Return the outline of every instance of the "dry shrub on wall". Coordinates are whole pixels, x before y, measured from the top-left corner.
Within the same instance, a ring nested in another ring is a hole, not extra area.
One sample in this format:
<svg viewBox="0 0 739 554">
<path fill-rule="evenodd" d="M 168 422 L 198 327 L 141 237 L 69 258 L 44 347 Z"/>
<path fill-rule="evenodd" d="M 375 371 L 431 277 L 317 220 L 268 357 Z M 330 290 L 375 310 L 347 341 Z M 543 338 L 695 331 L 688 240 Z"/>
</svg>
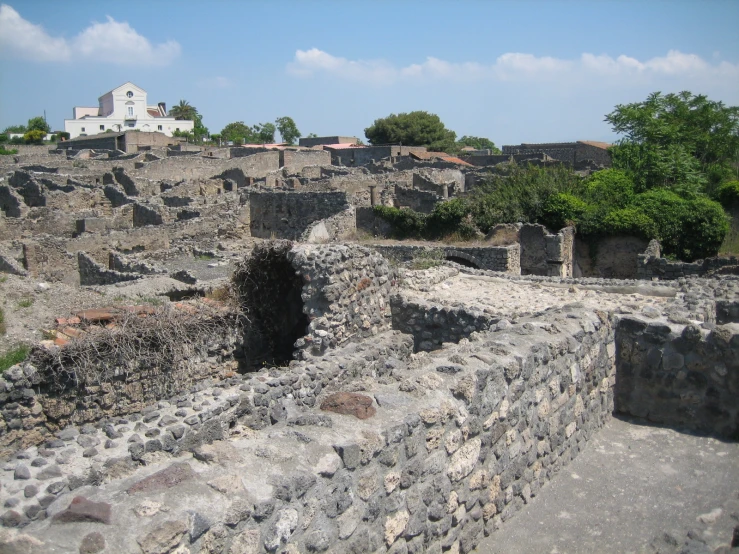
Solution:
<svg viewBox="0 0 739 554">
<path fill-rule="evenodd" d="M 239 318 L 233 308 L 217 307 L 202 303 L 187 304 L 188 308 L 180 309 L 167 305 L 155 308 L 153 313 L 143 317 L 133 312 L 125 313 L 108 328 L 89 326 L 85 334 L 54 351 L 38 348 L 33 351 L 30 362 L 50 376 L 52 381 L 45 383 L 53 390 L 62 391 L 68 388 L 82 388 L 120 381 L 136 380 L 138 374 L 145 373 L 155 378 L 147 381 L 147 389 L 159 397 L 171 396 L 180 392 L 189 385 L 196 366 L 219 349 L 225 336 L 239 332 Z"/>
</svg>

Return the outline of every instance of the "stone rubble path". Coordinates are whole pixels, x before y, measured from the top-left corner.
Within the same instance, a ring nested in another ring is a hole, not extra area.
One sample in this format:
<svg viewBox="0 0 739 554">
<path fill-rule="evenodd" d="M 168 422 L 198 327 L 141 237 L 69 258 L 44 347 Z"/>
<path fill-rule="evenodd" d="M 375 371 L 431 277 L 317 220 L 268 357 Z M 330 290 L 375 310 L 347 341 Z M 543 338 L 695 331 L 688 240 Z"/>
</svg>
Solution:
<svg viewBox="0 0 739 554">
<path fill-rule="evenodd" d="M 529 504 L 478 545 L 476 554 L 593 554 L 666 553 L 679 552 L 690 536 L 707 544 L 708 549 L 690 552 L 712 552 L 720 546 L 730 544 L 733 529 L 739 522 L 739 444 L 683 433 L 670 429 L 649 426 L 614 417 L 591 440 L 583 452 L 546 485 Z"/>
</svg>

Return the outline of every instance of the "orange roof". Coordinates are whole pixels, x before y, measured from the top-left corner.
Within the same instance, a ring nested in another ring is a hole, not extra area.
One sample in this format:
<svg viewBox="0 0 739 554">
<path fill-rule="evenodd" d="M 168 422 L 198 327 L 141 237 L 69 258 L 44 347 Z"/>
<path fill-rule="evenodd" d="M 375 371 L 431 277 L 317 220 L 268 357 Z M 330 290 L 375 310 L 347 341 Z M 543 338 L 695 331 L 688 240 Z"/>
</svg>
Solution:
<svg viewBox="0 0 739 554">
<path fill-rule="evenodd" d="M 612 146 L 611 144 L 603 142 L 597 141 L 578 141 L 579 143 L 588 145 L 599 148 L 606 149 Z"/>
<path fill-rule="evenodd" d="M 441 152 L 435 152 L 421 151 L 417 152 L 413 151 L 410 152 L 410 156 L 420 160 L 430 160 L 441 157 L 448 156 L 448 154 Z"/>
<path fill-rule="evenodd" d="M 440 159 L 446 162 L 458 164 L 459 165 L 471 166 L 473 165 L 457 157 L 451 156 L 440 156 Z"/>
<path fill-rule="evenodd" d="M 147 112 L 151 117 L 155 117 L 156 118 L 161 117 L 161 114 L 158 109 L 151 109 L 147 108 Z"/>
</svg>

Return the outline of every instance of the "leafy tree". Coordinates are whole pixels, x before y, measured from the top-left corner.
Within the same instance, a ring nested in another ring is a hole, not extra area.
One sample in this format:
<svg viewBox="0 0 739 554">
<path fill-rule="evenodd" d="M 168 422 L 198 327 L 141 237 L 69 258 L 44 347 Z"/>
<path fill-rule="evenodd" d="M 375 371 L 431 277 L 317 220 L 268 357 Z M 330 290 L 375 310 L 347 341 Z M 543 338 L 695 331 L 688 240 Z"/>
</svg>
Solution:
<svg viewBox="0 0 739 554">
<path fill-rule="evenodd" d="M 38 116 L 28 120 L 27 129 L 29 131 L 43 131 L 44 134 L 48 133 L 52 130 L 44 118 L 40 116 Z"/>
<path fill-rule="evenodd" d="M 612 125 L 613 130 L 625 136 L 612 148 L 613 168 L 626 170 L 632 174 L 638 192 L 658 187 L 681 188 L 694 192 L 708 185 L 709 190 L 714 189 L 730 172 L 731 163 L 736 161 L 739 154 L 739 107 L 727 107 L 721 102 L 712 101 L 703 95 L 696 95 L 686 91 L 677 94 L 663 95 L 659 92 L 651 93 L 644 102 L 617 106 L 605 119 Z"/>
<path fill-rule="evenodd" d="M 274 124 L 270 123 L 260 123 L 262 124 L 257 124 L 252 127 L 252 139 L 255 144 L 269 144 L 274 143 L 276 128 Z"/>
<path fill-rule="evenodd" d="M 223 140 L 228 141 L 232 141 L 241 140 L 243 144 L 247 137 L 252 137 L 252 129 L 241 121 L 240 121 L 227 124 L 220 133 Z"/>
<path fill-rule="evenodd" d="M 24 143 L 29 144 L 43 144 L 44 137 L 47 135 L 46 131 L 40 130 L 30 130 L 24 134 L 23 139 Z"/>
<path fill-rule="evenodd" d="M 501 154 L 501 150 L 495 146 L 495 144 L 489 139 L 481 137 L 467 136 L 465 135 L 457 141 L 457 144 L 460 149 L 463 147 L 472 147 L 478 150 L 491 150 L 493 154 Z"/>
<path fill-rule="evenodd" d="M 13 125 L 6 127 L 3 131 L 4 134 L 19 133 L 24 133 L 28 131 L 27 127 L 24 125 Z"/>
<path fill-rule="evenodd" d="M 308 138 L 318 138 L 318 135 L 315 133 L 310 133 L 305 137 Z"/>
<path fill-rule="evenodd" d="M 375 120 L 371 126 L 365 129 L 365 135 L 371 145 L 388 144 L 399 144 L 411 146 L 426 146 L 433 151 L 441 151 L 454 148 L 456 133 L 446 128 L 437 115 L 422 111 L 415 111 L 408 113 L 392 114 L 387 117 Z"/>
<path fill-rule="evenodd" d="M 301 135 L 301 134 L 292 118 L 286 116 L 277 118 L 275 122 L 276 124 L 277 130 L 280 134 L 282 141 L 290 145 L 293 145 Z"/>
<path fill-rule="evenodd" d="M 202 121 L 202 117 L 200 114 L 196 114 L 194 120 L 194 127 L 192 132 L 193 136 L 195 142 L 202 142 L 209 134 L 208 128 L 203 125 Z"/>
<path fill-rule="evenodd" d="M 173 117 L 177 120 L 189 120 L 194 121 L 196 116 L 198 115 L 198 111 L 194 106 L 190 105 L 188 101 L 184 100 L 180 100 L 178 104 L 172 107 L 169 111 L 169 116 Z"/>
</svg>

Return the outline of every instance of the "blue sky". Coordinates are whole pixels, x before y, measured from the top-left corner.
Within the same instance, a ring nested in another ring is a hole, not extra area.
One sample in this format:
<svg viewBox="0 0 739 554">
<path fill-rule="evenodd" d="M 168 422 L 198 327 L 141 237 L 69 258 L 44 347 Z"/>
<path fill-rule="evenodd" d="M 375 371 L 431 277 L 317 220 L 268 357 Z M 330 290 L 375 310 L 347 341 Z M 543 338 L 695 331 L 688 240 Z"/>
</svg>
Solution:
<svg viewBox="0 0 739 554">
<path fill-rule="evenodd" d="M 290 115 L 304 134 L 360 136 L 375 119 L 396 113 L 423 109 L 437 114 L 457 134 L 489 137 L 496 145 L 589 139 L 610 141 L 616 138 L 602 118 L 617 104 L 641 101 L 652 91 L 675 92 L 686 90 L 739 106 L 739 2 L 733 1 L 494 1 L 281 1 L 192 0 L 166 1 L 11 0 L 0 6 L 0 130 L 45 112 L 53 129 L 61 129 L 75 106 L 95 106 L 100 95 L 130 80 L 148 91 L 150 103 L 165 101 L 169 107 L 184 98 L 198 108 L 212 134 L 233 120 L 252 124 Z"/>
</svg>

